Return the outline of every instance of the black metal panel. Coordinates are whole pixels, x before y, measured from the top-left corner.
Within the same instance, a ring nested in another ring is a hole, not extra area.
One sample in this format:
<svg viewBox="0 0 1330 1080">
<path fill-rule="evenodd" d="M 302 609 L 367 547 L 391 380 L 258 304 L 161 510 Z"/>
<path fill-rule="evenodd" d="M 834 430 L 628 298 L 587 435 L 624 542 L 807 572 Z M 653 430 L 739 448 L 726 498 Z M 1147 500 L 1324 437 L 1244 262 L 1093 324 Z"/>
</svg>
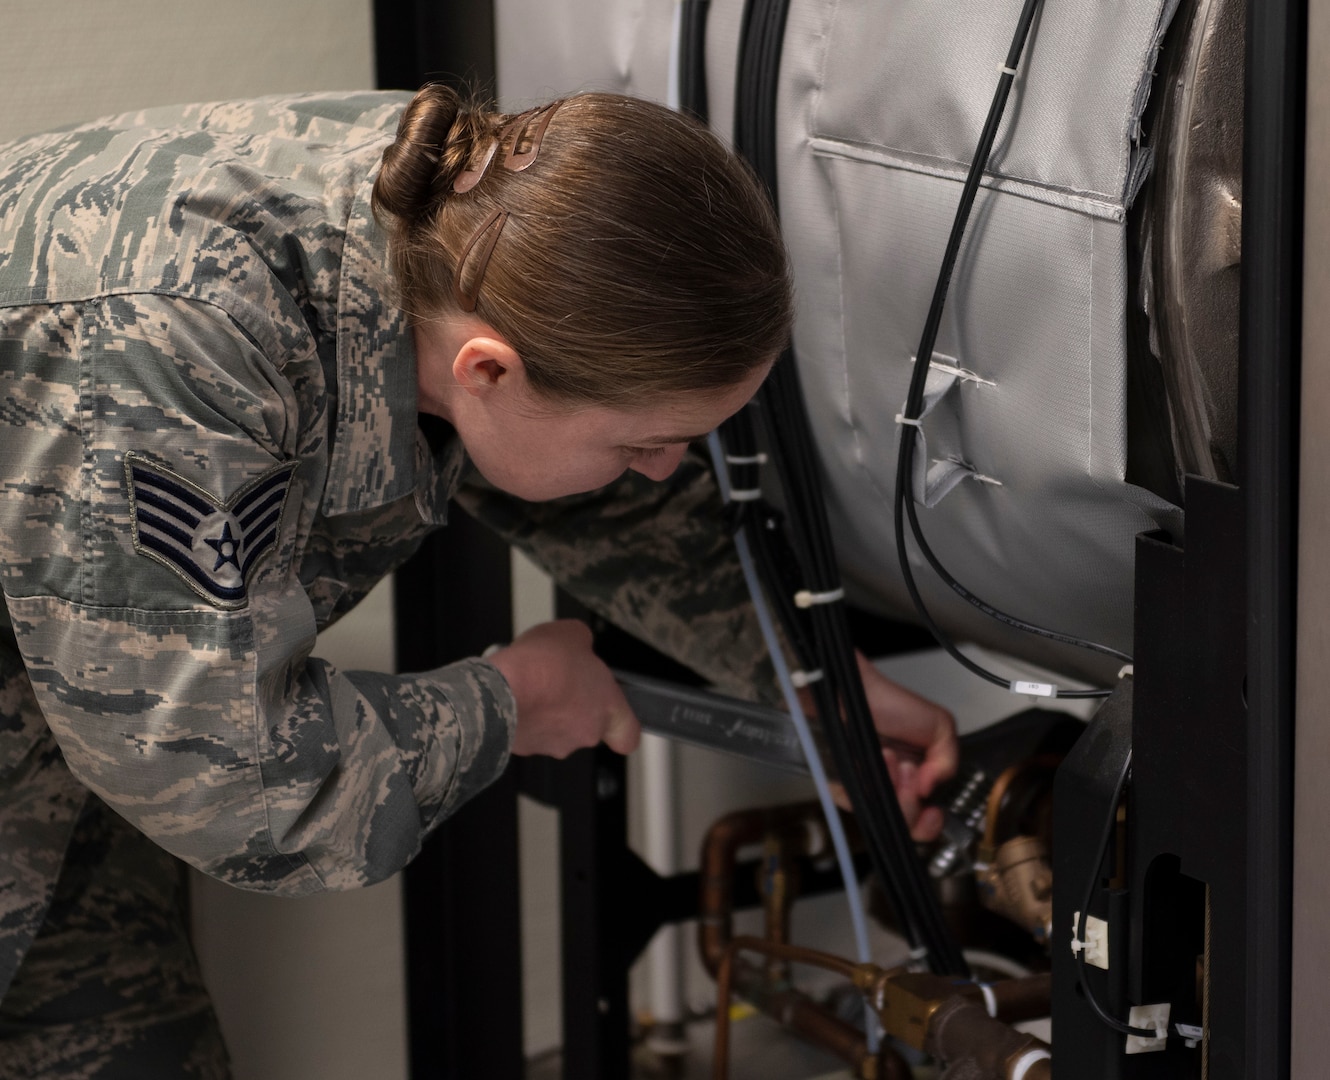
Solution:
<svg viewBox="0 0 1330 1080">
<path fill-rule="evenodd" d="M 1131 750 L 1132 686 L 1126 682 L 1098 711 L 1086 731 L 1063 762 L 1055 780 L 1053 849 L 1054 899 L 1052 949 L 1054 991 L 1052 1019 L 1057 1033 L 1057 1051 L 1053 1061 L 1055 1080 L 1117 1080 L 1126 1075 L 1120 1068 L 1121 1037 L 1102 1025 L 1079 995 L 1077 969 L 1070 946 L 1073 915 L 1081 906 L 1085 884 L 1092 876 L 1102 882 L 1118 873 L 1113 858 L 1091 849 L 1107 816 L 1115 811 L 1116 780 Z M 1121 1009 L 1125 991 L 1125 950 L 1116 942 L 1109 972 L 1089 970 L 1100 996 L 1110 1009 Z M 1099 886 L 1088 912 L 1121 928 L 1126 919 L 1117 917 L 1122 904 L 1115 904 L 1114 891 Z"/>
<path fill-rule="evenodd" d="M 410 1075 L 413 1080 L 467 1080 L 479 1076 L 495 1080 L 521 1080 L 524 1068 L 516 784 L 510 772 L 443 823 L 405 873 L 404 892 Z"/>
<path fill-rule="evenodd" d="M 1210 1035 L 1208 1076 L 1214 1080 L 1240 1080 L 1245 1074 L 1245 1049 L 1250 1030 L 1246 1003 L 1247 943 L 1246 819 L 1247 717 L 1243 696 L 1246 644 L 1243 630 L 1246 615 L 1244 501 L 1239 489 L 1190 477 L 1187 481 L 1187 540 L 1180 549 L 1159 538 L 1140 538 L 1137 549 L 1137 650 L 1133 734 L 1134 762 L 1130 804 L 1131 996 L 1136 1003 L 1171 1002 L 1172 1022 L 1200 1026 L 1204 1020 L 1197 990 L 1197 958 L 1206 955 L 1205 988 Z M 1166 1054 L 1146 1055 L 1171 1064 L 1168 1076 L 1200 1077 L 1202 1052 L 1171 1037 Z"/>
<path fill-rule="evenodd" d="M 627 1080 L 629 1073 L 629 1018 L 627 920 L 632 904 L 625 886 L 624 868 L 627 849 L 625 760 L 602 746 L 576 753 L 561 765 L 560 838 L 562 914 L 562 966 L 564 1018 L 563 1076 L 569 1080 Z"/>
<path fill-rule="evenodd" d="M 494 6 L 492 0 L 434 0 L 374 0 L 374 30 L 377 85 L 382 89 L 418 89 L 425 81 L 436 80 L 490 94 L 495 91 L 495 53 Z"/>
<path fill-rule="evenodd" d="M 471 1080 L 478 1075 L 499 1080 L 518 1080 L 524 1074 L 516 780 L 511 771 L 436 829 L 404 875 L 409 1043 L 412 1080 Z M 418 555 L 396 575 L 395 586 L 399 670 L 423 670 L 482 651 L 489 644 L 512 637 L 508 547 L 460 513 L 447 529 L 430 537 Z"/>
<path fill-rule="evenodd" d="M 1289 1075 L 1292 875 L 1292 757 L 1294 750 L 1296 511 L 1306 64 L 1307 0 L 1253 0 L 1248 5 L 1247 93 L 1245 107 L 1240 355 L 1241 379 L 1240 455 L 1247 512 L 1247 697 L 1249 709 L 1247 872 L 1248 877 L 1246 1019 L 1246 1077 L 1279 1080 Z"/>
<path fill-rule="evenodd" d="M 626 768 L 624 759 L 603 746 L 571 755 L 565 762 L 524 762 L 525 789 L 560 809 L 563 1026 L 563 1075 L 570 1080 L 627 1080 L 630 1065 L 629 970 L 642 944 L 644 911 L 633 890 L 650 881 L 646 868 L 627 846 Z M 696 683 L 695 675 L 639 640 L 599 618 L 565 592 L 558 593 L 555 611 L 560 618 L 579 618 L 592 626 L 597 654 L 613 667 Z"/>
<path fill-rule="evenodd" d="M 404 875 L 409 1055 L 412 1080 L 468 1080 L 480 1076 L 501 1080 L 519 1080 L 523 1073 L 519 879 L 515 778 L 509 774 L 473 800 L 434 833 Z M 506 546 L 458 513 L 448 528 L 432 537 L 395 578 L 397 661 L 399 671 L 425 670 L 481 651 L 489 644 L 511 638 L 509 560 Z M 461 89 L 493 87 L 495 66 L 492 0 L 445 4 L 411 0 L 375 0 L 373 7 L 377 85 L 383 89 L 415 89 L 430 79 L 442 79 Z"/>
<path fill-rule="evenodd" d="M 1138 538 L 1136 561 L 1136 660 L 1131 699 L 1111 698 L 1059 774 L 1055 800 L 1054 1023 L 1059 1033 L 1054 1073 L 1077 1080 L 1190 1080 L 1201 1077 L 1203 1053 L 1208 1055 L 1211 1080 L 1242 1080 L 1251 1027 L 1247 1014 L 1247 719 L 1243 696 L 1246 644 L 1244 499 L 1237 487 L 1188 478 L 1187 543 L 1178 546 L 1161 534 Z M 1171 1022 L 1199 1026 L 1208 1019 L 1209 1048 L 1187 1047 L 1174 1028 L 1165 1051 L 1127 1056 L 1124 1037 L 1105 1026 L 1083 1000 L 1069 946 L 1072 913 L 1078 909 L 1096 851 L 1088 851 L 1109 811 L 1106 799 L 1128 745 L 1133 755 L 1124 861 L 1111 860 L 1100 872 L 1102 880 L 1090 913 L 1109 919 L 1111 965 L 1108 973 L 1089 968 L 1085 974 L 1112 1015 L 1126 1023 L 1131 1004 L 1171 1004 Z"/>
</svg>

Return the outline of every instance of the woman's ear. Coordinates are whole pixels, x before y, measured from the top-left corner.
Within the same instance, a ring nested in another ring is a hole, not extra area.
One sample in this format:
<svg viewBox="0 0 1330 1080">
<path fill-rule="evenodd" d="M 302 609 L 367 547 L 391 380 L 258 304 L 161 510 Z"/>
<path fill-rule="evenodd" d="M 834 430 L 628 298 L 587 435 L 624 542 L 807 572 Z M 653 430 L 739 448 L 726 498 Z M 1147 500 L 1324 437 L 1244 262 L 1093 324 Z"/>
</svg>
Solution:
<svg viewBox="0 0 1330 1080">
<path fill-rule="evenodd" d="M 525 381 L 525 372 L 520 356 L 506 341 L 496 335 L 479 334 L 468 338 L 460 345 L 453 361 L 452 370 L 456 384 L 473 396 L 502 391 L 506 392 L 518 389 Z"/>
</svg>

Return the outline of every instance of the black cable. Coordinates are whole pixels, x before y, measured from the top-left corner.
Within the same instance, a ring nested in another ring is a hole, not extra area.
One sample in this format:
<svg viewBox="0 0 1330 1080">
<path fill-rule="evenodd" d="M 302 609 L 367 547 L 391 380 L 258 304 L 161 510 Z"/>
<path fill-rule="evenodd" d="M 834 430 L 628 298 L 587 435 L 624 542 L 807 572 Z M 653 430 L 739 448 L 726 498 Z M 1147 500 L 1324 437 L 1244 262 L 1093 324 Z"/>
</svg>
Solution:
<svg viewBox="0 0 1330 1080">
<path fill-rule="evenodd" d="M 913 534 L 918 542 L 918 546 L 938 576 L 957 594 L 990 617 L 1020 630 L 1042 636 L 1069 645 L 1088 649 L 1118 659 L 1127 664 L 1133 662 L 1130 655 L 1109 646 L 1080 639 L 1068 634 L 1039 626 L 1020 619 L 990 605 L 968 590 L 948 572 L 923 538 L 914 500 L 907 498 L 905 502 Z"/>
<path fill-rule="evenodd" d="M 824 723 L 835 760 L 866 835 L 880 879 L 897 914 L 915 944 L 925 947 L 933 970 L 962 974 L 966 969 L 902 820 L 857 670 L 843 603 L 815 604 L 805 613 L 813 628 L 819 663 L 826 677 L 812 687 L 821 717 L 843 717 L 843 723 Z M 791 535 L 810 593 L 834 593 L 839 587 L 837 564 L 821 495 L 821 475 L 792 353 L 784 354 L 763 390 L 761 417 L 768 428 L 768 440 L 780 449 L 774 456 L 791 510 Z"/>
<path fill-rule="evenodd" d="M 938 900 L 914 850 L 881 755 L 881 748 L 864 695 L 842 608 L 838 611 L 840 628 L 821 626 L 793 603 L 794 591 L 786 572 L 793 559 L 764 500 L 738 501 L 734 526 L 745 528 L 758 568 L 774 598 L 777 613 L 798 662 L 807 670 L 822 668 L 825 674 L 810 689 L 830 744 L 841 781 L 856 811 L 875 871 L 911 944 L 924 949 L 932 969 L 942 973 L 967 974 L 964 958 L 942 916 Z M 749 0 L 743 15 L 734 140 L 764 183 L 775 207 L 775 92 L 788 0 Z M 776 455 L 778 463 L 797 460 L 798 492 L 789 501 L 821 524 L 812 543 L 804 542 L 803 566 L 815 565 L 834 579 L 836 566 L 825 517 L 811 435 L 791 354 L 788 349 L 777 365 L 786 373 L 784 402 L 794 401 L 795 422 L 774 426 L 785 432 L 794 432 L 793 443 Z M 681 105 L 704 122 L 707 118 L 705 66 L 705 4 L 684 10 L 687 40 L 680 52 L 688 67 L 681 74 Z M 727 457 L 743 459 L 739 464 L 728 463 L 732 490 L 749 491 L 759 489 L 758 446 L 749 408 L 725 424 L 721 434 Z M 752 408 L 761 409 L 765 394 Z M 837 722 L 844 710 L 848 723 Z"/>
<path fill-rule="evenodd" d="M 823 723 L 838 772 L 857 813 L 875 870 L 911 943 L 924 949 L 933 970 L 958 974 L 966 971 L 964 960 L 945 921 L 900 812 L 862 688 L 842 608 L 828 619 L 826 606 L 819 606 L 796 620 L 812 627 L 813 656 L 798 657 L 801 664 L 823 670 L 823 678 L 809 687 L 821 718 L 845 718 Z M 759 414 L 766 427 L 791 512 L 791 540 L 810 591 L 833 591 L 837 588 L 836 563 L 821 497 L 821 479 L 792 354 L 787 349 L 762 392 Z M 736 118 L 736 145 L 747 154 L 770 191 L 774 191 L 774 105 L 754 88 L 752 80 L 773 79 L 779 66 L 770 59 L 741 66 L 744 104 Z M 780 43 L 755 20 L 779 17 L 779 12 L 759 1 L 745 11 L 751 40 Z M 734 443 L 727 428 L 726 442 L 734 456 L 747 456 L 747 451 Z M 788 592 L 780 607 L 788 608 Z"/>
<path fill-rule="evenodd" d="M 1121 773 L 1117 781 L 1098 845 L 1094 850 L 1096 854 L 1083 896 L 1075 929 L 1077 942 L 1084 942 L 1089 909 L 1104 860 L 1108 854 L 1116 827 L 1118 807 L 1130 775 L 1131 755 L 1129 750 L 1124 760 Z M 1155 1039 L 1159 1037 L 1159 1033 L 1152 1029 L 1137 1028 L 1111 1015 L 1098 999 L 1087 976 L 1085 950 L 1084 946 L 1075 950 L 1078 982 L 1091 1009 L 1105 1025 L 1124 1035 Z"/>
<path fill-rule="evenodd" d="M 905 542 L 905 524 L 908 519 L 915 543 L 934 571 L 953 592 L 985 614 L 1013 628 L 1073 646 L 1100 652 L 1130 663 L 1132 658 L 1121 651 L 1021 620 L 983 600 L 956 580 L 944 567 L 924 537 L 909 487 L 915 450 L 915 429 L 922 410 L 924 389 L 956 260 L 982 176 L 987 166 L 1029 31 L 1042 0 L 1025 0 L 990 109 L 962 189 L 918 349 L 902 418 L 894 499 L 895 538 L 902 575 L 916 610 L 941 647 L 973 673 L 999 686 L 1010 687 L 1010 681 L 986 669 L 962 654 L 931 617 L 916 585 Z M 1059 696 L 1070 698 L 1107 697 L 1110 690 L 1059 690 Z"/>
<path fill-rule="evenodd" d="M 862 759 L 862 750 L 856 750 L 842 723 L 823 723 L 835 765 L 853 805 L 857 808 L 871 858 L 889 898 L 912 945 L 928 943 L 930 931 L 919 923 L 917 899 L 898 887 L 904 875 L 891 869 L 900 865 L 881 824 L 882 809 L 872 797 L 873 786 L 858 764 Z M 836 717 L 840 711 L 840 697 L 835 690 L 845 676 L 827 661 L 807 612 L 798 610 L 793 603 L 795 588 L 773 571 L 783 553 L 779 551 L 783 537 L 769 530 L 748 528 L 749 541 L 797 661 L 806 670 L 822 668 L 825 676 L 809 687 L 820 717 Z M 746 418 L 725 428 L 723 433 L 727 456 L 750 457 L 757 451 L 752 429 Z M 870 752 L 880 760 L 880 746 Z M 783 455 L 777 454 L 776 461 L 783 462 Z M 888 778 L 885 790 L 892 790 Z"/>
</svg>

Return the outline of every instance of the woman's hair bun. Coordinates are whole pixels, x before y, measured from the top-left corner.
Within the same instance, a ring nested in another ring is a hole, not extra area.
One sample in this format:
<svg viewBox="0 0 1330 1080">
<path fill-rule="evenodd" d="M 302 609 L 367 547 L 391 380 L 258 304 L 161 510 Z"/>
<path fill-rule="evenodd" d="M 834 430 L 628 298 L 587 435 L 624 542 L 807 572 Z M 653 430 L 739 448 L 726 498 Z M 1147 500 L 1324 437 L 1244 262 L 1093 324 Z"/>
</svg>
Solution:
<svg viewBox="0 0 1330 1080">
<path fill-rule="evenodd" d="M 373 189 L 373 207 L 405 221 L 415 221 L 431 216 L 451 191 L 456 176 L 466 167 L 479 136 L 487 127 L 484 114 L 478 109 L 468 109 L 459 95 L 447 85 L 435 83 L 425 86 L 413 97 L 400 118 L 395 139 L 383 152 L 381 170 Z"/>
</svg>

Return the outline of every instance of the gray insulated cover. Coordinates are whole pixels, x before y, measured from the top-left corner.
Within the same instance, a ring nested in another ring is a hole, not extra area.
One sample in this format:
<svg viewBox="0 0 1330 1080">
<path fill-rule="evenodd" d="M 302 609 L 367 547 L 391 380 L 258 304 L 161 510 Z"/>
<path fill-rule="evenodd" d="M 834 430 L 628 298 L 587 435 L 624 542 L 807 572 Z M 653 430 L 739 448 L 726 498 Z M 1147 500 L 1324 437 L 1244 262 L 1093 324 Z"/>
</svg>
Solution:
<svg viewBox="0 0 1330 1080">
<path fill-rule="evenodd" d="M 1131 652 L 1134 537 L 1156 527 L 1181 532 L 1181 513 L 1155 495 L 1126 483 L 1127 206 L 1148 171 L 1149 151 L 1138 144 L 1139 123 L 1171 0 L 1098 0 L 1091 4 L 1048 4 L 1034 27 L 956 267 L 933 362 L 914 494 L 925 535 L 945 566 L 983 599 L 1019 617 Z M 897 565 L 891 507 L 900 413 L 951 220 L 1021 7 L 1019 0 L 792 0 L 787 23 L 778 104 L 778 200 L 799 294 L 794 346 L 826 476 L 826 498 L 848 593 L 859 604 L 887 615 L 914 617 Z M 500 89 L 505 100 L 539 98 L 584 87 L 612 87 L 664 100 L 669 69 L 671 3 L 499 0 Z M 1067 673 L 1103 677 L 1119 664 L 1006 629 L 953 595 L 918 557 L 915 574 L 933 615 L 952 633 Z M 741 1 L 713 0 L 708 25 L 708 88 L 715 129 L 729 135 Z"/>
</svg>

